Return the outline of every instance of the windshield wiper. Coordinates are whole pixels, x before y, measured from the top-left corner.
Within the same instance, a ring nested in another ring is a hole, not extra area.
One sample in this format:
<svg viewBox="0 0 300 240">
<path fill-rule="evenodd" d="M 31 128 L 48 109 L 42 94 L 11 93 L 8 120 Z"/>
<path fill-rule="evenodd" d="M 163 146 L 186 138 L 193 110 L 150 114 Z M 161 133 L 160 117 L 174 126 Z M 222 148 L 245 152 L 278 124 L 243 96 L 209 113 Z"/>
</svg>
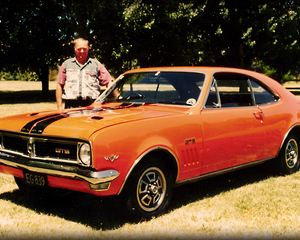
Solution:
<svg viewBox="0 0 300 240">
<path fill-rule="evenodd" d="M 145 99 L 145 96 L 137 92 L 132 92 L 127 95 L 125 96 L 118 96 L 120 97 L 116 100 L 119 101 L 124 101 L 124 100 L 126 101 L 134 99 Z"/>
</svg>

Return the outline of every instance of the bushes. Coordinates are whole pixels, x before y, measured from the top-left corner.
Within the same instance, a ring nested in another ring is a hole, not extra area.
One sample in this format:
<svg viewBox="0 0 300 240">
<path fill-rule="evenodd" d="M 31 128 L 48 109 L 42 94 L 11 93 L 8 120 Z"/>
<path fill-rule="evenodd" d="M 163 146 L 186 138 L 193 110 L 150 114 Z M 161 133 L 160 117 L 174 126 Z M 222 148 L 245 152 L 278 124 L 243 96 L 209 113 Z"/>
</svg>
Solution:
<svg viewBox="0 0 300 240">
<path fill-rule="evenodd" d="M 38 81 L 39 79 L 38 75 L 34 72 L 28 70 L 30 69 L 24 70 L 17 69 L 12 72 L 13 71 L 6 71 L 6 69 L 2 69 L 4 70 L 0 71 L 0 80 L 3 81 Z"/>
</svg>

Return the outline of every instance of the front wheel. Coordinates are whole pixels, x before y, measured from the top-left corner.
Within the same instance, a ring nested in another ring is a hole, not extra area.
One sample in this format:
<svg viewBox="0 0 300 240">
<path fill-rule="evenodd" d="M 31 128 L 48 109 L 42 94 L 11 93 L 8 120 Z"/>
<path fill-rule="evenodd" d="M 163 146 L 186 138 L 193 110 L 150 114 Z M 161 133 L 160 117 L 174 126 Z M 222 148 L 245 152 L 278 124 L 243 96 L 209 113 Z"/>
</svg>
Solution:
<svg viewBox="0 0 300 240">
<path fill-rule="evenodd" d="M 279 164 L 280 169 L 282 173 L 287 174 L 291 174 L 297 172 L 299 169 L 299 137 L 293 134 L 289 136 L 288 136 L 284 143 L 278 158 Z"/>
<path fill-rule="evenodd" d="M 167 171 L 164 167 L 159 164 L 152 164 L 140 168 L 138 172 L 132 180 L 130 188 L 126 202 L 126 206 L 132 216 L 141 219 L 149 219 L 158 215 L 165 210 L 170 201 L 172 195 L 173 187 L 173 179 L 171 171 Z"/>
</svg>

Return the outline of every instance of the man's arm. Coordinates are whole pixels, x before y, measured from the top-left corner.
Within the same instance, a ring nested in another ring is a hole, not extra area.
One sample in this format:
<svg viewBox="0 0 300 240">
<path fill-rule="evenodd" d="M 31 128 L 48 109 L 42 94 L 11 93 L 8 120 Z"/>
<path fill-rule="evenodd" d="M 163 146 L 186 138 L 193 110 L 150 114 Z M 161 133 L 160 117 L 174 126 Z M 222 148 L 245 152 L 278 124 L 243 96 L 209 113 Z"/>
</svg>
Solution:
<svg viewBox="0 0 300 240">
<path fill-rule="evenodd" d="M 98 70 L 99 77 L 98 77 L 100 84 L 100 85 L 108 87 L 109 85 L 113 80 L 113 78 L 112 77 L 104 66 L 105 65 L 101 64 Z"/>
<path fill-rule="evenodd" d="M 64 86 L 59 83 L 57 83 L 56 90 L 56 98 L 57 106 L 58 110 L 63 110 L 62 101 L 63 87 Z"/>
<path fill-rule="evenodd" d="M 58 110 L 62 110 L 63 109 L 62 102 L 63 89 L 65 84 L 66 76 L 66 71 L 63 65 L 62 65 L 59 70 L 57 81 L 56 92 L 56 98 L 57 106 Z"/>
</svg>

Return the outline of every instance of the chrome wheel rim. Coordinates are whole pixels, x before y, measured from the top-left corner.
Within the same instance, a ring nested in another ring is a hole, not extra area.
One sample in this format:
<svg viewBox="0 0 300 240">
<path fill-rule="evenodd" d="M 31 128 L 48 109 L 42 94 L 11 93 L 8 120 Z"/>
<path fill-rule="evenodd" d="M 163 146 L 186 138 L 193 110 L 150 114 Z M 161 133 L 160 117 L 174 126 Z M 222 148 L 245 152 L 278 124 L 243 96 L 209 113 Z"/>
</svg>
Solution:
<svg viewBox="0 0 300 240">
<path fill-rule="evenodd" d="M 285 161 L 288 168 L 294 168 L 298 161 L 298 146 L 296 140 L 292 139 L 291 138 L 287 144 L 285 151 Z"/>
<path fill-rule="evenodd" d="M 156 209 L 160 207 L 164 200 L 166 193 L 166 179 L 164 174 L 160 169 L 155 167 L 151 167 L 144 171 L 140 178 L 139 177 L 136 194 L 138 203 L 141 208 L 142 209 L 147 212 L 151 212 L 156 210 Z"/>
</svg>

